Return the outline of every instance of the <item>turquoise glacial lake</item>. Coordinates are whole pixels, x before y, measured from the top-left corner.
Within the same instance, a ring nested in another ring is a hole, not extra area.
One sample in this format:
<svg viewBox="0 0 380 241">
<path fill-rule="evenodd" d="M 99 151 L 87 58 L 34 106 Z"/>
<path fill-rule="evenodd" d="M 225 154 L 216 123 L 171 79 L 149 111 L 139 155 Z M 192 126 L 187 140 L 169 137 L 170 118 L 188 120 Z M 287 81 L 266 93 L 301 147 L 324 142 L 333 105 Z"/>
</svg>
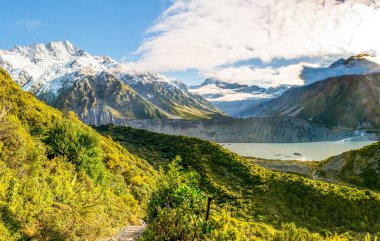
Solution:
<svg viewBox="0 0 380 241">
<path fill-rule="evenodd" d="M 367 141 L 333 141 L 319 142 L 297 143 L 219 143 L 224 147 L 242 156 L 249 157 L 253 157 L 267 159 L 292 160 L 317 161 L 325 160 L 328 157 L 337 155 L 350 150 L 358 149 L 371 144 L 376 141 L 365 140 Z"/>
</svg>

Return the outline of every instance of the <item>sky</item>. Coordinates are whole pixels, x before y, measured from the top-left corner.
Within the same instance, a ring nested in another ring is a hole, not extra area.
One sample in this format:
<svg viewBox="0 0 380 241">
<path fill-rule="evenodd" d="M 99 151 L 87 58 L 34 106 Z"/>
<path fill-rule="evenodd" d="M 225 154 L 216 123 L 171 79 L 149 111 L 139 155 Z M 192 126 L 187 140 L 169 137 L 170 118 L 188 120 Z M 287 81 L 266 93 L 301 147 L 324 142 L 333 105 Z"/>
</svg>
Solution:
<svg viewBox="0 0 380 241">
<path fill-rule="evenodd" d="M 380 22 L 380 0 L 195 0 L 16 0 L 0 0 L 3 9 L 0 24 L 0 48 L 5 49 L 18 45 L 55 41 L 68 40 L 78 47 L 94 55 L 108 55 L 115 59 L 125 61 L 130 69 L 160 72 L 180 79 L 189 85 L 198 84 L 206 78 L 211 77 L 225 81 L 265 86 L 290 85 L 300 85 L 304 82 L 299 76 L 304 66 L 316 67 L 329 64 L 337 58 L 367 52 L 374 54 L 380 53 L 380 32 L 377 27 Z"/>
<path fill-rule="evenodd" d="M 0 0 L 2 10 L 0 21 L 0 48 L 7 49 L 17 45 L 26 45 L 36 43 L 47 43 L 51 41 L 57 41 L 68 40 L 78 47 L 87 51 L 95 55 L 107 55 L 119 60 L 125 57 L 126 60 L 133 60 L 137 57 L 132 54 L 147 36 L 145 32 L 153 23 L 160 14 L 168 6 L 170 2 L 161 0 Z"/>
</svg>

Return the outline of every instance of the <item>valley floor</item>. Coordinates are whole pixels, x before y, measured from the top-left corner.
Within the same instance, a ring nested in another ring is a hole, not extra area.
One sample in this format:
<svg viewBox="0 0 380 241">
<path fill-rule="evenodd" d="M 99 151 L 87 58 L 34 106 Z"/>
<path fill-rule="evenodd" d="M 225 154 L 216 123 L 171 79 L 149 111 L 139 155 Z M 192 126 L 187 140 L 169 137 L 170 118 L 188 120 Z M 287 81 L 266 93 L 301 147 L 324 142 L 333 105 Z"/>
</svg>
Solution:
<svg viewBox="0 0 380 241">
<path fill-rule="evenodd" d="M 311 161 L 289 160 L 277 160 L 263 159 L 251 157 L 245 157 L 249 162 L 271 170 L 285 173 L 294 174 L 308 178 L 314 180 L 318 180 L 326 182 L 333 183 L 356 188 L 363 189 L 378 190 L 378 187 L 368 187 L 360 183 L 353 182 L 350 178 L 358 176 L 365 172 L 362 170 L 349 170 L 348 166 L 350 166 L 349 162 L 343 164 L 339 162 L 343 161 L 341 157 L 343 155 L 350 155 L 351 153 L 355 153 L 358 151 L 352 150 L 352 151 L 344 153 L 338 156 L 329 158 L 329 159 L 322 161 Z M 378 144 L 376 143 L 365 148 L 370 148 Z M 342 174 L 340 170 L 345 170 L 347 173 Z M 376 169 L 376 166 L 372 167 Z"/>
<path fill-rule="evenodd" d="M 319 168 L 320 161 L 300 161 L 294 160 L 290 161 L 286 160 L 273 160 L 261 159 L 250 157 L 244 157 L 247 159 L 252 163 L 253 163 L 271 170 L 289 173 L 297 174 L 314 180 L 316 179 L 320 179 L 318 175 L 317 176 L 317 171 Z"/>
</svg>

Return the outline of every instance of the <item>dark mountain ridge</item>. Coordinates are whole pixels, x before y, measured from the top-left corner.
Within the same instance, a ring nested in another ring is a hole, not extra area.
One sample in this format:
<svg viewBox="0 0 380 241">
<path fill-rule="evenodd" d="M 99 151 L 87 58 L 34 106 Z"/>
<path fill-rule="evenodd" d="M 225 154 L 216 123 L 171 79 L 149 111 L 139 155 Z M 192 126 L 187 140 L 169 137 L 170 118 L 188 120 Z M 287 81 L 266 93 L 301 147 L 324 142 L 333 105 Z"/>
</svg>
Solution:
<svg viewBox="0 0 380 241">
<path fill-rule="evenodd" d="M 348 130 L 344 130 L 337 128 L 327 128 L 323 126 L 313 124 L 303 119 L 288 117 L 260 117 L 256 118 L 224 118 L 205 120 L 192 121 L 186 120 L 124 120 L 117 124 L 160 133 L 196 137 L 221 143 L 290 143 L 320 141 L 332 141 L 339 140 L 354 136 L 355 132 Z"/>
<path fill-rule="evenodd" d="M 374 72 L 363 74 L 354 74 L 331 77 L 325 80 L 319 81 L 309 85 L 300 87 L 294 87 L 288 90 L 280 97 L 258 105 L 245 112 L 244 116 L 285 116 L 301 118 L 317 124 L 329 126 L 359 129 L 380 128 L 380 110 L 378 107 L 380 103 L 380 73 Z M 337 62 L 332 65 L 350 64 L 348 63 L 363 61 L 368 64 L 368 60 L 362 60 L 355 58 Z"/>
</svg>

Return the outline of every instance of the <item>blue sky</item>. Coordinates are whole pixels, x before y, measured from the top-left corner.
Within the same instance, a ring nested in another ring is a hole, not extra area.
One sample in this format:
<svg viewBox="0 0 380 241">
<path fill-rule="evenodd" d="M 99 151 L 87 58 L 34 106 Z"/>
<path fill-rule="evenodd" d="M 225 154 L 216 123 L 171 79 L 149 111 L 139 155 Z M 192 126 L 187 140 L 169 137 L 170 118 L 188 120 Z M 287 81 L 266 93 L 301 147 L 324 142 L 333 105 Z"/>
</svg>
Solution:
<svg viewBox="0 0 380 241">
<path fill-rule="evenodd" d="M 161 0 L 1 0 L 1 7 L 4 11 L 1 12 L 0 28 L 0 48 L 5 49 L 10 48 L 16 45 L 26 45 L 34 43 L 45 43 L 53 41 L 69 40 L 77 46 L 95 55 L 107 55 L 119 60 L 124 57 L 133 59 L 133 53 L 146 36 L 145 31 L 153 24 L 155 20 L 170 2 Z"/>
<path fill-rule="evenodd" d="M 380 20 L 380 0 L 347 0 L 343 1 L 329 0 L 288 0 L 278 1 L 246 0 L 56 0 L 0 0 L 2 11 L 0 21 L 0 49 L 7 49 L 17 45 L 24 45 L 54 41 L 68 40 L 78 47 L 94 55 L 107 55 L 117 60 L 123 59 L 132 69 L 159 72 L 178 78 L 188 84 L 198 84 L 209 76 L 225 81 L 268 86 L 304 84 L 299 75 L 305 65 L 326 65 L 338 58 L 369 51 L 376 53 L 380 53 L 380 31 L 375 31 Z"/>
<path fill-rule="evenodd" d="M 78 47 L 94 55 L 107 55 L 117 60 L 134 61 L 139 57 L 134 53 L 142 42 L 151 35 L 146 31 L 167 7 L 171 4 L 171 0 L 16 0 L 1 0 L 1 5 L 8 11 L 3 11 L 0 23 L 0 36 L 7 36 L 0 39 L 0 49 L 8 49 L 18 45 L 27 45 L 35 43 L 46 43 L 52 41 L 68 40 Z M 198 84 L 204 79 L 195 69 L 186 71 L 162 71 L 167 75 L 181 79 L 189 84 Z"/>
</svg>

